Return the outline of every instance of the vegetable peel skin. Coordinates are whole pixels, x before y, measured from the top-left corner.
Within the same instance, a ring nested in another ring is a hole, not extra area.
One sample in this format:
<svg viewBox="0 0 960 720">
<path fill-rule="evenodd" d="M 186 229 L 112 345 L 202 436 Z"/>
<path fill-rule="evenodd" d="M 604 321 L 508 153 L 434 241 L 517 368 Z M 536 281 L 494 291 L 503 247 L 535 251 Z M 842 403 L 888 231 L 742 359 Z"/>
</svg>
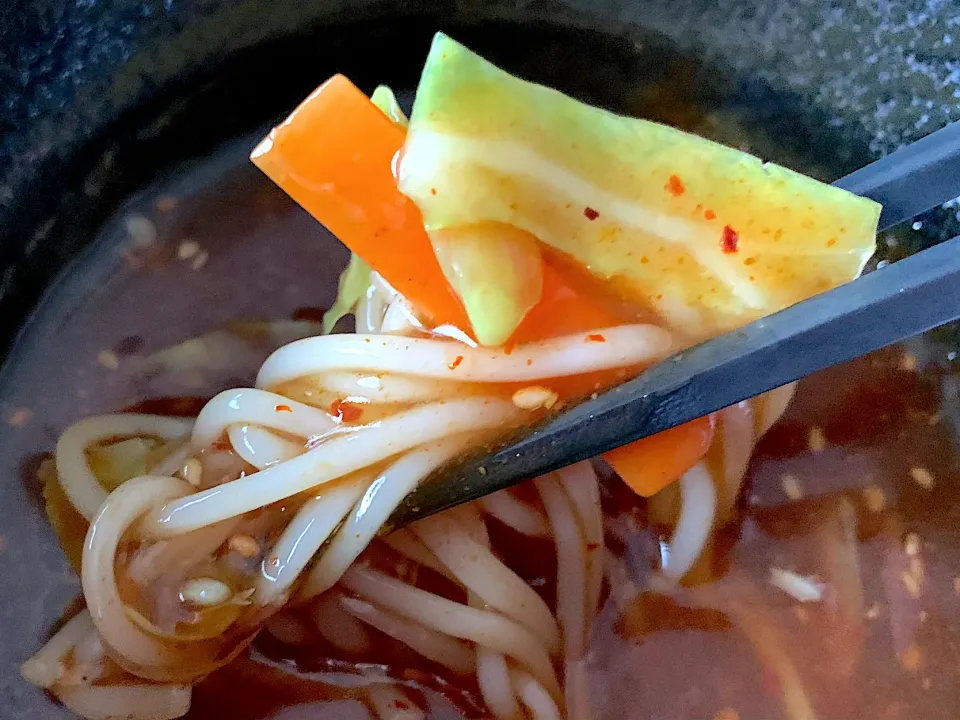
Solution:
<svg viewBox="0 0 960 720">
<path fill-rule="evenodd" d="M 743 153 L 663 125 L 621 116 L 576 102 L 556 91 L 512 77 L 444 35 L 436 35 L 418 90 L 399 172 L 399 186 L 420 208 L 428 231 L 485 222 L 507 223 L 535 235 L 539 240 L 571 256 L 603 280 L 613 281 L 627 297 L 654 311 L 667 326 L 695 341 L 728 331 L 856 277 L 873 251 L 880 205 Z"/>
</svg>

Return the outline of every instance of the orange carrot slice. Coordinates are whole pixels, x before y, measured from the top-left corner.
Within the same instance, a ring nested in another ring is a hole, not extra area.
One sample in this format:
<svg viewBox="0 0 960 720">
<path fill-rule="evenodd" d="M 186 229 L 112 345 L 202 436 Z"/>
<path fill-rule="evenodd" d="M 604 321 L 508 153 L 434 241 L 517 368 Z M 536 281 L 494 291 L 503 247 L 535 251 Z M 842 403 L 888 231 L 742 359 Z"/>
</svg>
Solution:
<svg viewBox="0 0 960 720">
<path fill-rule="evenodd" d="M 471 329 L 461 303 L 444 278 L 416 205 L 398 191 L 391 167 L 404 141 L 405 133 L 372 104 L 368 98 L 345 77 L 337 74 L 317 89 L 253 151 L 250 160 L 290 196 L 388 281 L 436 324 L 450 324 L 465 330 Z"/>
<path fill-rule="evenodd" d="M 694 465 L 706 454 L 714 435 L 714 416 L 709 415 L 634 442 L 604 454 L 604 458 L 631 489 L 645 497 L 651 496 L 676 480 Z"/>
<path fill-rule="evenodd" d="M 322 85 L 258 145 L 251 156 L 252 162 L 437 325 L 450 324 L 464 330 L 471 329 L 463 306 L 443 275 L 416 205 L 398 191 L 392 168 L 406 134 L 345 77 L 338 74 Z M 703 418 L 631 444 L 604 455 L 628 485 L 640 494 L 648 496 L 679 477 L 705 454 L 713 431 L 713 418 Z M 624 318 L 591 296 L 558 262 L 545 256 L 542 300 L 528 312 L 509 344 L 535 341 L 624 323 Z M 557 379 L 550 383 L 564 398 L 573 398 L 612 384 L 618 379 L 614 374 L 600 373 L 585 377 Z"/>
</svg>

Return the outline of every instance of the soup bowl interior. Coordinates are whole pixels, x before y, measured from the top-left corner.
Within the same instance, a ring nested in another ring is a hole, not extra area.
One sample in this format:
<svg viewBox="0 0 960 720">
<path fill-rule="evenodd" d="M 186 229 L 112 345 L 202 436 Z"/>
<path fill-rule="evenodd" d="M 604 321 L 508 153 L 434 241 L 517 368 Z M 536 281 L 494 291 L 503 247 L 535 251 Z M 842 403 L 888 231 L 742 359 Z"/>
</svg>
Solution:
<svg viewBox="0 0 960 720">
<path fill-rule="evenodd" d="M 0 377 L 0 442 L 4 482 L 0 487 L 0 626 L 0 687 L 5 717 L 69 717 L 67 712 L 20 679 L 18 669 L 79 596 L 79 584 L 47 523 L 37 469 L 65 427 L 82 416 L 133 407 L 160 412 L 188 412 L 221 389 L 250 384 L 261 361 L 278 345 L 313 332 L 320 313 L 332 303 L 347 254 L 339 242 L 250 165 L 246 156 L 266 130 L 330 73 L 344 72 L 366 91 L 385 82 L 410 98 L 432 33 L 440 28 L 511 71 L 612 110 L 672 124 L 829 181 L 891 147 L 933 129 L 950 115 L 956 80 L 935 86 L 923 80 L 949 60 L 948 41 L 924 19 L 897 35 L 884 19 L 862 10 L 782 9 L 780 17 L 747 3 L 699 4 L 586 7 L 463 7 L 456 13 L 412 16 L 370 7 L 345 17 L 314 4 L 271 14 L 256 3 L 226 4 L 196 20 L 199 27 L 227 18 L 238 33 L 215 59 L 171 10 L 170 24 L 138 30 L 122 68 L 80 80 L 72 118 L 92 117 L 89 128 L 56 125 L 57 114 L 22 92 L 16 110 L 34 103 L 39 121 L 9 134 L 8 147 L 18 151 L 8 173 L 19 198 L 3 208 L 14 235 L 0 308 L 9 349 Z M 756 579 L 781 553 L 818 542 L 796 527 L 812 516 L 828 529 L 840 499 L 878 485 L 899 508 L 902 533 L 920 532 L 931 550 L 932 604 L 889 590 L 890 550 L 870 543 L 878 528 L 859 523 L 861 592 L 851 613 L 884 612 L 891 625 L 882 633 L 851 624 L 884 659 L 862 669 L 870 683 L 891 682 L 914 717 L 940 717 L 960 704 L 955 659 L 948 663 L 960 608 L 952 580 L 960 571 L 960 542 L 954 529 L 960 508 L 954 448 L 958 390 L 952 374 L 957 339 L 948 329 L 804 382 L 789 413 L 757 452 L 741 506 L 749 517 L 728 539 L 730 563 Z M 600 717 L 619 717 L 625 702 L 643 717 L 710 717 L 717 687 L 724 687 L 744 717 L 784 717 L 778 694 L 749 686 L 758 665 L 751 658 L 720 679 L 724 657 L 744 657 L 736 640 L 704 641 L 715 630 L 688 619 L 675 628 L 657 625 L 670 612 L 629 601 L 601 616 L 593 659 Z M 947 207 L 881 237 L 878 260 L 894 260 L 954 232 L 958 220 Z M 917 628 L 921 612 L 937 626 L 944 647 L 930 650 L 929 672 L 908 683 L 899 674 Z M 878 706 L 865 699 L 866 683 L 851 683 L 824 716 L 875 717 L 896 700 Z M 867 27 L 883 38 L 932 47 L 930 59 L 910 62 L 875 48 Z M 785 509 L 783 477 L 798 476 L 813 495 L 812 505 Z M 209 693 L 198 693 L 192 717 L 226 707 L 215 680 Z M 236 699 L 232 717 L 270 717 L 283 710 Z M 83 103 L 84 93 L 109 87 L 114 94 L 110 106 Z M 874 78 L 902 67 L 906 76 L 885 92 Z M 178 62 L 166 67 L 167 41 L 179 37 L 185 42 Z M 829 449 L 817 455 L 808 445 L 813 431 L 824 432 Z M 916 485 L 916 467 L 937 478 L 933 490 Z M 829 673 L 842 666 L 844 650 L 831 649 Z M 676 681 L 678 674 L 693 672 L 706 687 Z M 625 557 L 647 557 L 651 549 L 625 547 Z M 798 646 L 803 629 L 790 629 Z M 635 680 L 646 671 L 646 690 Z"/>
</svg>

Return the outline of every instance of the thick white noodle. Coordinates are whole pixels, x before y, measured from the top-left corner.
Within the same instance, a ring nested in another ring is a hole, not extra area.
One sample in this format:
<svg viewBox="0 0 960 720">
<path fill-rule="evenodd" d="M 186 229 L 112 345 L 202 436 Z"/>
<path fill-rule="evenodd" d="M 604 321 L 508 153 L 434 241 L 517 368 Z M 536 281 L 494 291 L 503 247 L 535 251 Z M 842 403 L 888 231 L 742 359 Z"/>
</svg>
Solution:
<svg viewBox="0 0 960 720">
<path fill-rule="evenodd" d="M 564 684 L 566 701 L 565 714 L 565 720 L 592 720 L 593 716 L 589 682 L 584 665 L 585 661 L 581 660 L 570 660 L 566 663 Z"/>
<path fill-rule="evenodd" d="M 533 720 L 561 720 L 560 710 L 543 685 L 528 673 L 518 670 L 511 670 L 511 679 L 516 692 L 523 704 L 529 712 Z"/>
<path fill-rule="evenodd" d="M 580 525 L 586 545 L 586 598 L 585 615 L 588 625 L 597 610 L 602 587 L 604 547 L 603 523 L 598 480 L 592 465 L 585 461 L 560 470 L 557 474 L 572 504 Z"/>
<path fill-rule="evenodd" d="M 708 467 L 716 472 L 719 465 L 721 475 L 713 478 L 718 490 L 717 495 L 718 513 L 724 519 L 730 515 L 739 493 L 749 462 L 755 440 L 755 423 L 750 401 L 744 401 L 722 409 L 718 414 L 717 432 L 707 457 Z M 719 463 L 715 460 L 719 455 Z"/>
<path fill-rule="evenodd" d="M 381 539 L 383 543 L 408 560 L 439 573 L 453 580 L 453 576 L 406 526 L 392 531 Z"/>
<path fill-rule="evenodd" d="M 86 449 L 97 443 L 114 438 L 137 436 L 154 436 L 170 441 L 188 435 L 193 425 L 193 420 L 152 415 L 124 413 L 115 415 L 95 416 L 81 420 L 68 427 L 60 437 L 56 449 L 56 465 L 60 483 L 75 509 L 89 521 L 94 517 L 107 497 L 107 493 L 97 480 L 87 461 Z"/>
<path fill-rule="evenodd" d="M 440 664 L 457 673 L 465 675 L 474 672 L 474 658 L 472 650 L 469 646 L 447 635 L 425 627 L 418 623 L 386 611 L 367 601 L 342 596 L 340 603 L 345 611 L 384 633 L 404 643 L 421 655 Z"/>
<path fill-rule="evenodd" d="M 311 570 L 303 586 L 300 597 L 306 599 L 324 592 L 336 583 L 351 564 L 374 538 L 393 511 L 424 477 L 464 451 L 478 439 L 473 433 L 467 433 L 415 449 L 394 462 L 375 477 L 350 511 L 346 521 Z"/>
<path fill-rule="evenodd" d="M 181 438 L 170 442 L 171 448 L 167 455 L 162 458 L 156 465 L 147 469 L 151 474 L 158 475 L 175 475 L 183 466 L 186 461 L 191 455 L 193 450 L 188 436 L 185 435 Z"/>
<path fill-rule="evenodd" d="M 312 611 L 312 615 L 317 629 L 321 636 L 333 645 L 350 653 L 359 654 L 367 651 L 370 647 L 370 635 L 363 623 L 343 609 L 340 602 L 343 595 L 336 592 L 328 592 L 317 598 Z"/>
<path fill-rule="evenodd" d="M 669 354 L 673 348 L 672 336 L 661 328 L 651 325 L 624 325 L 522 345 L 509 352 L 495 348 L 467 347 L 460 343 L 433 339 L 395 337 L 379 335 L 332 335 L 308 338 L 291 343 L 274 352 L 261 367 L 256 386 L 266 388 L 309 375 L 345 370 L 397 373 L 448 380 L 479 382 L 523 382 L 650 363 Z M 604 342 L 590 342 L 589 336 L 603 334 Z"/>
<path fill-rule="evenodd" d="M 377 333 L 381 331 L 385 309 L 388 297 L 375 287 L 370 287 L 361 298 L 355 311 L 355 322 L 357 331 L 363 333 Z"/>
<path fill-rule="evenodd" d="M 663 572 L 665 576 L 674 580 L 679 580 L 688 572 L 702 551 L 712 531 L 717 507 L 717 496 L 715 486 L 702 460 L 685 473 L 680 479 L 681 507 L 678 523 L 665 552 Z"/>
<path fill-rule="evenodd" d="M 485 703 L 498 720 L 515 720 L 519 717 L 520 711 L 511 680 L 509 667 L 504 655 L 479 645 L 476 649 L 477 679 L 479 687 Z"/>
<path fill-rule="evenodd" d="M 277 542 L 263 562 L 262 569 L 257 581 L 255 597 L 259 604 L 281 603 L 287 600 L 287 591 L 323 544 L 337 528 L 350 509 L 363 494 L 371 482 L 373 474 L 368 471 L 362 471 L 328 485 L 314 497 L 304 504 L 284 530 Z"/>
<path fill-rule="evenodd" d="M 523 626 L 503 616 L 457 603 L 414 587 L 369 568 L 354 566 L 344 575 L 343 582 L 345 587 L 356 594 L 400 615 L 443 633 L 474 642 L 511 657 L 524 666 L 553 694 L 559 697 L 559 686 L 548 653 L 540 640 Z"/>
<path fill-rule="evenodd" d="M 217 654 L 217 641 L 191 643 L 189 652 L 165 644 L 139 627 L 129 619 L 117 589 L 114 565 L 118 544 L 125 531 L 140 517 L 152 507 L 190 492 L 192 488 L 185 482 L 175 478 L 160 476 L 144 476 L 127 481 L 112 493 L 88 530 L 83 557 L 81 578 L 84 595 L 92 619 L 106 647 L 112 648 L 114 659 L 126 669 L 141 677 L 154 680 L 190 680 L 230 660 Z M 214 663 L 208 659 L 216 656 L 222 658 Z"/>
<path fill-rule="evenodd" d="M 370 283 L 374 291 L 378 293 L 383 298 L 385 302 L 390 302 L 400 295 L 398 291 L 379 273 L 375 271 L 371 271 L 370 276 Z"/>
<path fill-rule="evenodd" d="M 545 475 L 535 480 L 553 530 L 557 553 L 557 613 L 563 633 L 564 643 L 564 656 L 566 660 L 576 660 L 582 657 L 585 647 L 585 631 L 586 551 L 582 534 L 569 500 L 555 475 Z"/>
<path fill-rule="evenodd" d="M 501 522 L 522 534 L 533 537 L 546 537 L 550 534 L 547 520 L 539 510 L 520 500 L 507 490 L 502 490 L 484 497 L 479 501 L 485 512 L 496 518 Z"/>
<path fill-rule="evenodd" d="M 246 462 L 261 470 L 284 461 L 291 459 L 303 453 L 306 449 L 305 443 L 298 444 L 279 436 L 268 430 L 256 425 L 239 424 L 230 426 L 227 431 L 227 436 L 235 452 Z"/>
<path fill-rule="evenodd" d="M 135 718 L 139 720 L 171 720 L 184 716 L 190 709 L 192 686 L 171 684 L 151 685 L 132 685 L 74 686 L 60 689 L 57 696 L 65 706 L 75 714 L 88 720 L 119 720 L 123 718 Z"/>
<path fill-rule="evenodd" d="M 298 437 L 309 438 L 323 435 L 340 427 L 326 412 L 309 405 L 292 400 L 282 395 L 253 388 L 245 388 L 222 391 L 208 402 L 197 417 L 192 436 L 192 444 L 196 450 L 201 450 L 220 438 L 229 425 L 250 424 L 281 431 Z"/>
<path fill-rule="evenodd" d="M 353 372 L 331 372 L 317 378 L 319 386 L 327 391 L 344 397 L 361 396 L 373 403 L 414 403 L 427 402 L 450 397 L 461 397 L 465 394 L 477 390 L 468 384 L 452 381 L 442 381 L 392 374 L 351 373 Z"/>
<path fill-rule="evenodd" d="M 423 544 L 408 528 L 400 528 L 391 533 L 382 540 L 397 552 L 425 567 L 427 567 L 456 582 L 455 577 Z"/>
<path fill-rule="evenodd" d="M 751 401 L 756 423 L 756 437 L 762 437 L 783 414 L 786 410 L 795 392 L 798 383 L 794 382 L 774 389 L 755 398 Z"/>
<path fill-rule="evenodd" d="M 65 669 L 63 661 L 70 652 L 88 635 L 96 631 L 88 610 L 83 610 L 71 619 L 52 637 L 44 645 L 41 649 L 21 666 L 21 676 L 35 686 L 50 689 L 63 674 Z"/>
<path fill-rule="evenodd" d="M 204 527 L 190 533 L 154 543 L 138 550 L 130 560 L 126 568 L 128 577 L 144 587 L 148 587 L 161 577 L 182 574 L 197 563 L 202 561 L 217 551 L 227 540 L 239 523 L 239 517 Z"/>
<path fill-rule="evenodd" d="M 305 646 L 311 644 L 315 639 L 311 628 L 306 621 L 291 613 L 280 612 L 269 619 L 265 627 L 265 631 L 284 644 L 294 646 Z"/>
<path fill-rule="evenodd" d="M 148 531 L 161 537 L 179 534 L 263 507 L 381 461 L 422 444 L 436 441 L 448 436 L 472 430 L 498 429 L 518 423 L 523 416 L 511 402 L 498 398 L 479 397 L 420 406 L 363 427 L 363 431 L 339 435 L 295 458 L 255 473 L 173 502 L 154 513 Z"/>
<path fill-rule="evenodd" d="M 509 674 L 510 667 L 505 656 L 481 645 L 476 645 L 477 682 L 484 700 L 490 710 L 501 720 L 516 720 L 520 715 L 520 709 Z M 478 503 L 470 503 L 446 512 L 447 516 L 458 521 L 473 540 L 489 550 L 490 542 L 485 522 L 476 509 Z M 468 605 L 481 610 L 486 610 L 484 601 L 476 594 L 468 591 Z"/>
<path fill-rule="evenodd" d="M 442 513 L 415 524 L 411 528 L 432 553 L 451 570 L 461 584 L 477 595 L 483 602 L 526 627 L 537 635 L 551 653 L 559 648 L 560 633 L 556 621 L 547 605 L 535 591 L 501 561 L 484 545 L 473 540 L 456 520 Z"/>
<path fill-rule="evenodd" d="M 380 331 L 387 334 L 396 335 L 408 335 L 422 330 L 423 326 L 417 318 L 410 305 L 403 297 L 396 297 L 389 305 L 385 311 Z"/>
</svg>

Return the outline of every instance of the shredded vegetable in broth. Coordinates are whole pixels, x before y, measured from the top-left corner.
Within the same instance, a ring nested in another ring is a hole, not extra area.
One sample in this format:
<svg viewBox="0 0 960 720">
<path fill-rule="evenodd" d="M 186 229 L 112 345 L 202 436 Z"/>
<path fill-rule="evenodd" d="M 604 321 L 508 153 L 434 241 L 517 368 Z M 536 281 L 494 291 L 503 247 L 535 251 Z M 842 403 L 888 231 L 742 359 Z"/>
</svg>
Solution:
<svg viewBox="0 0 960 720">
<path fill-rule="evenodd" d="M 672 430 L 380 536 L 389 515 L 420 482 L 464 454 L 630 377 L 686 346 L 856 277 L 873 250 L 878 206 L 747 155 L 663 126 L 611 115 L 507 75 L 444 36 L 437 36 L 408 125 L 390 89 L 379 87 L 370 100 L 340 75 L 328 81 L 253 151 L 255 164 L 352 250 L 332 308 L 295 321 L 213 331 L 149 356 L 144 366 L 152 376 L 228 373 L 252 337 L 276 348 L 261 364 L 255 380 L 204 398 L 154 398 L 122 412 L 82 418 L 67 428 L 40 469 L 48 517 L 81 577 L 84 605 L 23 666 L 22 675 L 83 718 L 493 718 L 774 717 L 787 719 L 932 717 L 924 691 L 942 708 L 958 693 L 956 644 L 960 571 L 934 559 L 946 526 L 935 523 L 929 537 L 912 524 L 929 499 L 956 511 L 953 452 L 936 416 L 929 383 L 894 350 L 800 384 L 783 387 Z M 650 156 L 642 172 L 578 151 L 579 143 L 625 142 L 624 157 Z M 731 186 L 708 193 L 720 176 Z"/>
</svg>

